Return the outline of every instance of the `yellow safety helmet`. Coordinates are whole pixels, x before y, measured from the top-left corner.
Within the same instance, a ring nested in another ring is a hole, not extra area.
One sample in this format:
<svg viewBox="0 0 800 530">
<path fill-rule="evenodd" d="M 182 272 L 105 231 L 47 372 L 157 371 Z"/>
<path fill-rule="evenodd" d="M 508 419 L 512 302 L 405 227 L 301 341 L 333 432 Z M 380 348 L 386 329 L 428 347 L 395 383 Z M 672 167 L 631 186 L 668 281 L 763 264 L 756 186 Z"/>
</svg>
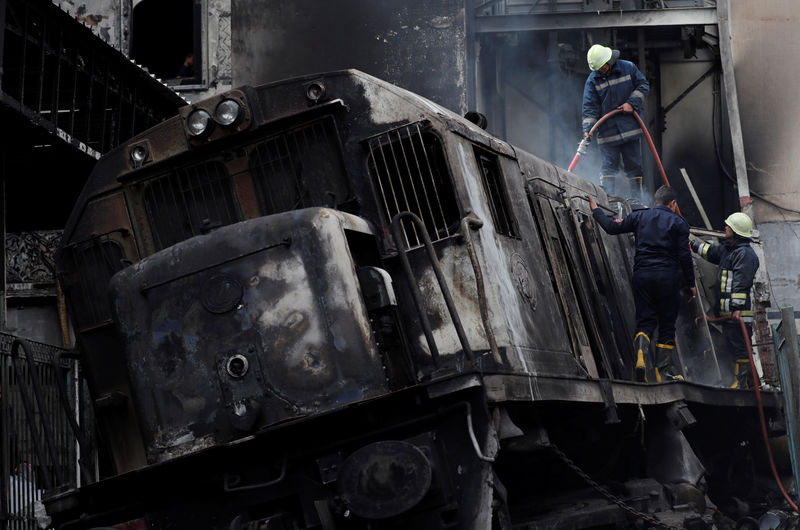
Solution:
<svg viewBox="0 0 800 530">
<path fill-rule="evenodd" d="M 731 228 L 733 232 L 742 237 L 751 238 L 752 236 L 753 223 L 750 217 L 744 213 L 740 212 L 735 212 L 728 217 L 725 221 L 725 224 Z"/>
<path fill-rule="evenodd" d="M 611 48 L 603 46 L 599 44 L 595 44 L 587 51 L 587 59 L 589 67 L 592 71 L 598 70 L 610 60 L 614 54 L 614 52 Z"/>
</svg>

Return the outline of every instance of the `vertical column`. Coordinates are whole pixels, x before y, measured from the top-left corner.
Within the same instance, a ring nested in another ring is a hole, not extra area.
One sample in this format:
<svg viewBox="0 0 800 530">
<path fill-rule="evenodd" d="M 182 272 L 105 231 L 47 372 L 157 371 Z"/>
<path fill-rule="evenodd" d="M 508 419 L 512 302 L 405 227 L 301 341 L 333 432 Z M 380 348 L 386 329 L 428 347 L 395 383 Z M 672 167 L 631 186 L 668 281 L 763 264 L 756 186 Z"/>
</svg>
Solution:
<svg viewBox="0 0 800 530">
<path fill-rule="evenodd" d="M 7 274 L 6 267 L 6 210 L 5 206 L 6 202 L 5 198 L 6 166 L 8 145 L 5 142 L 0 148 L 0 331 L 5 331 L 7 322 L 7 293 L 6 278 Z"/>
<path fill-rule="evenodd" d="M 740 209 L 752 217 L 752 209 L 743 143 L 738 103 L 738 99 L 735 81 L 730 28 L 730 0 L 718 0 L 716 9 L 718 22 L 720 55 L 728 114 L 739 197 Z"/>
<path fill-rule="evenodd" d="M 6 18 L 6 8 L 7 0 L 0 0 L 0 92 L 2 92 L 2 84 L 4 65 L 4 49 Z"/>
</svg>

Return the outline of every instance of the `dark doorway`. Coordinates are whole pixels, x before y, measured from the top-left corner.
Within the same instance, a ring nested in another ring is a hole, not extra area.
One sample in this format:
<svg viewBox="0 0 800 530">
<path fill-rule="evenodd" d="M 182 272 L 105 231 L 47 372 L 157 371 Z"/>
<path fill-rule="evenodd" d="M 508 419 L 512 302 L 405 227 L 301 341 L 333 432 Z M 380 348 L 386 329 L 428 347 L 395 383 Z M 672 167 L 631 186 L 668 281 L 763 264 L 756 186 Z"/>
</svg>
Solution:
<svg viewBox="0 0 800 530">
<path fill-rule="evenodd" d="M 150 73 L 164 80 L 171 80 L 181 77 L 181 84 L 201 82 L 201 62 L 199 41 L 200 31 L 200 0 L 142 0 L 134 9 L 133 14 L 131 56 L 136 62 L 146 67 Z M 193 55 L 192 69 L 188 72 L 181 72 L 181 67 L 189 54 Z"/>
</svg>

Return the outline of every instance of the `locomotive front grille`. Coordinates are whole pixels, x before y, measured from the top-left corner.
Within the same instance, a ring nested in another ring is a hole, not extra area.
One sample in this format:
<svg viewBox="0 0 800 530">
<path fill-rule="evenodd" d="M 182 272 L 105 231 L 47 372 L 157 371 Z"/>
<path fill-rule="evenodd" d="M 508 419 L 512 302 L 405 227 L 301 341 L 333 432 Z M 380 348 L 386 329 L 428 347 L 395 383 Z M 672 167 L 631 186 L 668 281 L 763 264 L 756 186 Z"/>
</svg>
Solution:
<svg viewBox="0 0 800 530">
<path fill-rule="evenodd" d="M 306 123 L 263 139 L 249 148 L 249 169 L 252 176 L 262 214 L 267 215 L 315 206 L 336 208 L 342 203 L 350 199 L 350 191 L 345 175 L 339 139 L 334 118 L 329 115 Z"/>
<path fill-rule="evenodd" d="M 399 213 L 410 212 L 418 216 L 423 222 L 433 242 L 449 237 L 457 231 L 458 211 L 441 141 L 434 133 L 425 130 L 419 121 L 367 139 L 369 151 L 368 166 L 387 224 Z M 422 236 L 414 225 L 404 219 L 402 232 L 406 249 L 423 245 Z"/>
<path fill-rule="evenodd" d="M 211 228 L 230 224 L 242 220 L 234 200 L 230 176 L 224 164 L 218 161 L 209 161 L 185 168 L 181 168 L 162 176 L 156 178 L 146 185 L 144 192 L 144 202 L 153 235 L 154 245 L 159 250 L 204 232 Z"/>
</svg>

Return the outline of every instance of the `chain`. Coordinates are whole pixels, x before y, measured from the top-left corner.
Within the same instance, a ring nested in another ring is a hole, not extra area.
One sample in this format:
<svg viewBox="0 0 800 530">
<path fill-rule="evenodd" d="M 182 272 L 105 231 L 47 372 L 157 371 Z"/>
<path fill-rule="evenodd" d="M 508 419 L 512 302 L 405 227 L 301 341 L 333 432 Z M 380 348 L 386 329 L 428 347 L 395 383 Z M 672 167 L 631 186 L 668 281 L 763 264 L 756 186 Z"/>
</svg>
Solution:
<svg viewBox="0 0 800 530">
<path fill-rule="evenodd" d="M 646 513 L 637 510 L 618 497 L 614 495 L 587 474 L 564 453 L 553 444 L 551 443 L 549 447 L 561 460 L 590 486 L 608 500 L 632 515 L 660 528 L 664 528 L 670 530 L 683 530 L 677 527 L 671 526 Z"/>
</svg>

